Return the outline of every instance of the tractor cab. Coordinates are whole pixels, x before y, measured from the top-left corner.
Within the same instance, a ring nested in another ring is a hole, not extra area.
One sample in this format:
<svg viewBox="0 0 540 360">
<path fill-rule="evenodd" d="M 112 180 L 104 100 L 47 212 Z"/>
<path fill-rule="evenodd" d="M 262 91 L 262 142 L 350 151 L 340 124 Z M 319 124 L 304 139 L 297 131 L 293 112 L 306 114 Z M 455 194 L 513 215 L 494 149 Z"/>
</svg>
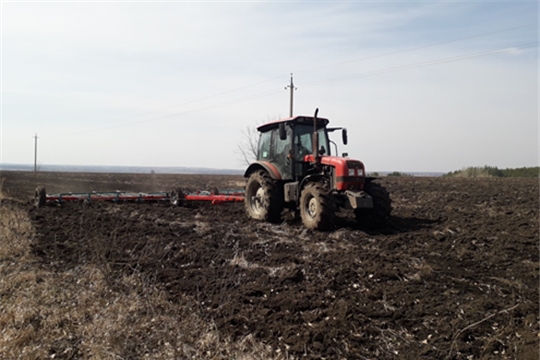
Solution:
<svg viewBox="0 0 540 360">
<path fill-rule="evenodd" d="M 257 130 L 261 133 L 258 146 L 257 161 L 272 165 L 279 174 L 281 180 L 299 181 L 305 176 L 309 166 L 307 166 L 314 158 L 313 137 L 314 129 L 317 137 L 316 142 L 317 149 L 315 157 L 319 157 L 332 155 L 330 145 L 332 142 L 337 152 L 337 145 L 329 140 L 328 133 L 340 128 L 327 129 L 328 119 L 305 116 L 297 116 L 265 124 L 258 127 Z M 346 143 L 346 129 L 342 129 L 344 142 Z M 316 127 L 313 125 L 316 120 Z"/>
</svg>

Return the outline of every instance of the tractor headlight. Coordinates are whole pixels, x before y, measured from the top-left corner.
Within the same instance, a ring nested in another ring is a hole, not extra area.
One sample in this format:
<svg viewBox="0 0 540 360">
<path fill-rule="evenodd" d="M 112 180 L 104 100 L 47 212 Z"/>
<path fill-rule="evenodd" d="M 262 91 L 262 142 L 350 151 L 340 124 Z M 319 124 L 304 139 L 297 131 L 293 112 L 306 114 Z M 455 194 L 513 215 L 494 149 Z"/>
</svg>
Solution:
<svg viewBox="0 0 540 360">
<path fill-rule="evenodd" d="M 348 171 L 348 175 L 351 176 L 356 176 L 355 171 L 355 169 L 353 168 L 349 168 Z"/>
</svg>

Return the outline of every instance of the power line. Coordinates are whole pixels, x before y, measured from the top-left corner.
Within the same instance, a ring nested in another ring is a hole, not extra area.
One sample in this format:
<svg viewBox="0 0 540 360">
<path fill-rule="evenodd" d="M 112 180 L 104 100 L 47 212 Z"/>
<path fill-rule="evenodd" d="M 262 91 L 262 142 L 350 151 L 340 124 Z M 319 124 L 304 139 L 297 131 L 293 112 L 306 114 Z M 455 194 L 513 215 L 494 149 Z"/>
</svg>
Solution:
<svg viewBox="0 0 540 360">
<path fill-rule="evenodd" d="M 232 89 L 219 93 L 196 99 L 177 104 L 148 111 L 115 119 L 111 120 L 105 120 L 100 122 L 87 125 L 86 127 L 95 126 L 101 123 L 107 123 L 116 122 L 145 115 L 151 114 L 162 111 L 199 102 L 224 95 L 242 90 L 284 77 L 284 75 L 280 75 L 255 83 L 247 85 Z M 82 133 L 91 132 L 95 130 L 81 130 L 67 133 L 64 135 L 73 134 L 78 134 Z M 105 129 L 126 126 L 121 124 L 116 126 L 108 126 L 104 128 Z M 148 121 L 146 120 L 132 122 L 136 124 Z M 166 115 L 159 118 L 164 118 L 169 117 L 175 115 Z M 99 129 L 94 131 L 99 131 L 103 129 L 101 129 Z M 191 112 L 190 110 L 185 113 Z"/>
<path fill-rule="evenodd" d="M 343 81 L 361 77 L 370 76 L 428 66 L 432 66 L 444 63 L 463 60 L 475 57 L 484 56 L 502 52 L 509 48 L 491 50 L 459 56 L 400 66 L 362 73 L 354 74 L 307 83 L 303 85 L 307 87 L 320 85 L 339 81 Z M 190 110 L 149 119 L 139 120 L 111 126 L 107 126 L 95 129 L 70 132 L 63 135 L 80 134 L 106 130 L 160 120 L 167 118 L 189 114 L 222 107 L 278 93 L 278 90 L 270 90 L 264 92 L 216 104 L 205 106 Z M 296 73 L 304 73 L 330 67 L 339 66 L 351 63 L 403 53 L 436 46 L 490 35 L 532 26 L 537 24 L 528 24 L 520 26 L 513 27 L 476 35 L 410 48 L 367 57 L 343 62 L 316 67 L 298 71 Z M 210 99 L 269 82 L 284 77 L 280 75 L 252 84 L 229 90 L 197 99 L 141 113 L 120 118 L 106 121 L 108 124 L 136 117 L 150 114 Z M 90 126 L 95 126 L 95 123 Z"/>
<path fill-rule="evenodd" d="M 57 136 L 62 136 L 80 134 L 102 131 L 107 130 L 129 126 L 166 119 L 167 118 L 184 116 L 190 114 L 200 112 L 200 111 L 211 110 L 251 100 L 279 93 L 283 90 L 280 89 L 278 90 L 272 90 L 229 101 L 185 111 L 183 112 L 165 115 L 159 117 L 147 119 L 131 122 L 109 126 L 104 127 L 90 130 L 84 130 L 76 132 L 66 133 Z"/>
<path fill-rule="evenodd" d="M 509 51 L 511 49 L 515 49 L 516 47 L 510 48 L 506 47 L 501 49 L 495 49 L 447 58 L 440 59 L 416 63 L 378 70 L 342 76 L 314 82 L 304 84 L 303 86 L 307 87 L 331 83 L 333 82 L 344 81 L 357 78 L 382 74 L 399 71 L 407 70 L 424 67 L 438 65 L 440 64 L 458 61 L 505 52 Z M 518 48 L 522 49 L 537 46 L 538 42 L 536 42 L 519 45 Z"/>
<path fill-rule="evenodd" d="M 471 36 L 449 40 L 441 42 L 404 49 L 390 52 L 347 61 L 332 64 L 324 65 L 316 67 L 298 71 L 295 73 L 300 73 L 309 72 L 326 68 L 344 65 L 347 64 L 364 61 L 393 55 L 417 50 L 438 46 L 450 43 L 456 42 L 482 37 L 499 33 L 518 29 L 528 27 L 534 26 L 538 26 L 537 22 L 516 27 L 507 28 L 495 31 Z"/>
<path fill-rule="evenodd" d="M 492 55 L 509 51 L 508 47 L 499 49 L 495 49 L 467 54 L 463 55 L 421 62 L 361 73 L 342 76 L 314 82 L 304 84 L 303 87 L 308 87 L 322 85 L 330 83 L 383 74 L 393 72 L 401 71 L 453 62 L 484 56 Z M 74 134 L 102 131 L 116 128 L 135 125 L 161 120 L 166 118 L 184 116 L 192 113 L 219 108 L 279 93 L 283 90 L 271 90 L 264 92 L 212 105 L 202 107 L 179 113 L 166 115 L 159 117 L 132 122 L 96 129 L 78 132 Z M 518 48 L 527 48 L 537 46 L 536 42 L 519 45 Z M 516 47 L 511 48 L 515 49 Z"/>
</svg>

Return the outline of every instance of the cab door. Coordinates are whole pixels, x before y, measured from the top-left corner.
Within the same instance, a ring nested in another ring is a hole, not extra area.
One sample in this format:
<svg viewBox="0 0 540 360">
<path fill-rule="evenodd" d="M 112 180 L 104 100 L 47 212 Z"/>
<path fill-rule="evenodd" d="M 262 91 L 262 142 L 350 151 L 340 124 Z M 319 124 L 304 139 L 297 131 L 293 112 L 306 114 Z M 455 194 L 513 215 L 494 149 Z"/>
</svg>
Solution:
<svg viewBox="0 0 540 360">
<path fill-rule="evenodd" d="M 292 145 L 291 147 L 292 132 L 289 126 L 286 126 L 287 136 L 285 140 L 281 140 L 279 136 L 279 130 L 277 129 L 272 131 L 272 158 L 271 162 L 277 167 L 280 173 L 283 180 L 290 180 L 293 178 L 292 175 L 293 160 L 291 159 L 292 155 Z"/>
</svg>

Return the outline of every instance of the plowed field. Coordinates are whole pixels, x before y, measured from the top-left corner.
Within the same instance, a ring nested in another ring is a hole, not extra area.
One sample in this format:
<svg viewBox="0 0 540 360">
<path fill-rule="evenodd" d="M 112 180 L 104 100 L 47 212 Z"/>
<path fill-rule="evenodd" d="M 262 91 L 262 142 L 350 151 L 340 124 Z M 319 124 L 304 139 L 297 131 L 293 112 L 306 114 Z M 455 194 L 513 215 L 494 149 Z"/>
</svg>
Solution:
<svg viewBox="0 0 540 360">
<path fill-rule="evenodd" d="M 379 180 L 393 199 L 393 216 L 383 228 L 364 228 L 356 224 L 349 213 L 340 214 L 335 230 L 328 232 L 308 232 L 292 214 L 284 214 L 284 223 L 275 225 L 247 220 L 242 204 L 211 205 L 207 203 L 192 203 L 181 208 L 162 203 L 141 204 L 73 203 L 36 208 L 26 205 L 37 234 L 31 249 L 44 265 L 58 271 L 94 264 L 107 268 L 111 279 L 138 272 L 164 292 L 171 303 L 185 295 L 198 305 L 195 311 L 206 321 L 214 323 L 220 334 L 235 341 L 251 335 L 258 341 L 271 346 L 277 357 L 319 359 L 539 359 L 539 185 L 537 179 L 471 179 L 400 177 Z M 220 189 L 241 188 L 243 178 L 230 176 L 82 174 L 41 173 L 36 180 L 31 174 L 5 172 L 4 188 L 10 196 L 26 201 L 32 196 L 36 184 L 44 185 L 48 192 L 103 190 L 167 191 L 177 186 L 201 189 L 216 186 Z"/>
</svg>

